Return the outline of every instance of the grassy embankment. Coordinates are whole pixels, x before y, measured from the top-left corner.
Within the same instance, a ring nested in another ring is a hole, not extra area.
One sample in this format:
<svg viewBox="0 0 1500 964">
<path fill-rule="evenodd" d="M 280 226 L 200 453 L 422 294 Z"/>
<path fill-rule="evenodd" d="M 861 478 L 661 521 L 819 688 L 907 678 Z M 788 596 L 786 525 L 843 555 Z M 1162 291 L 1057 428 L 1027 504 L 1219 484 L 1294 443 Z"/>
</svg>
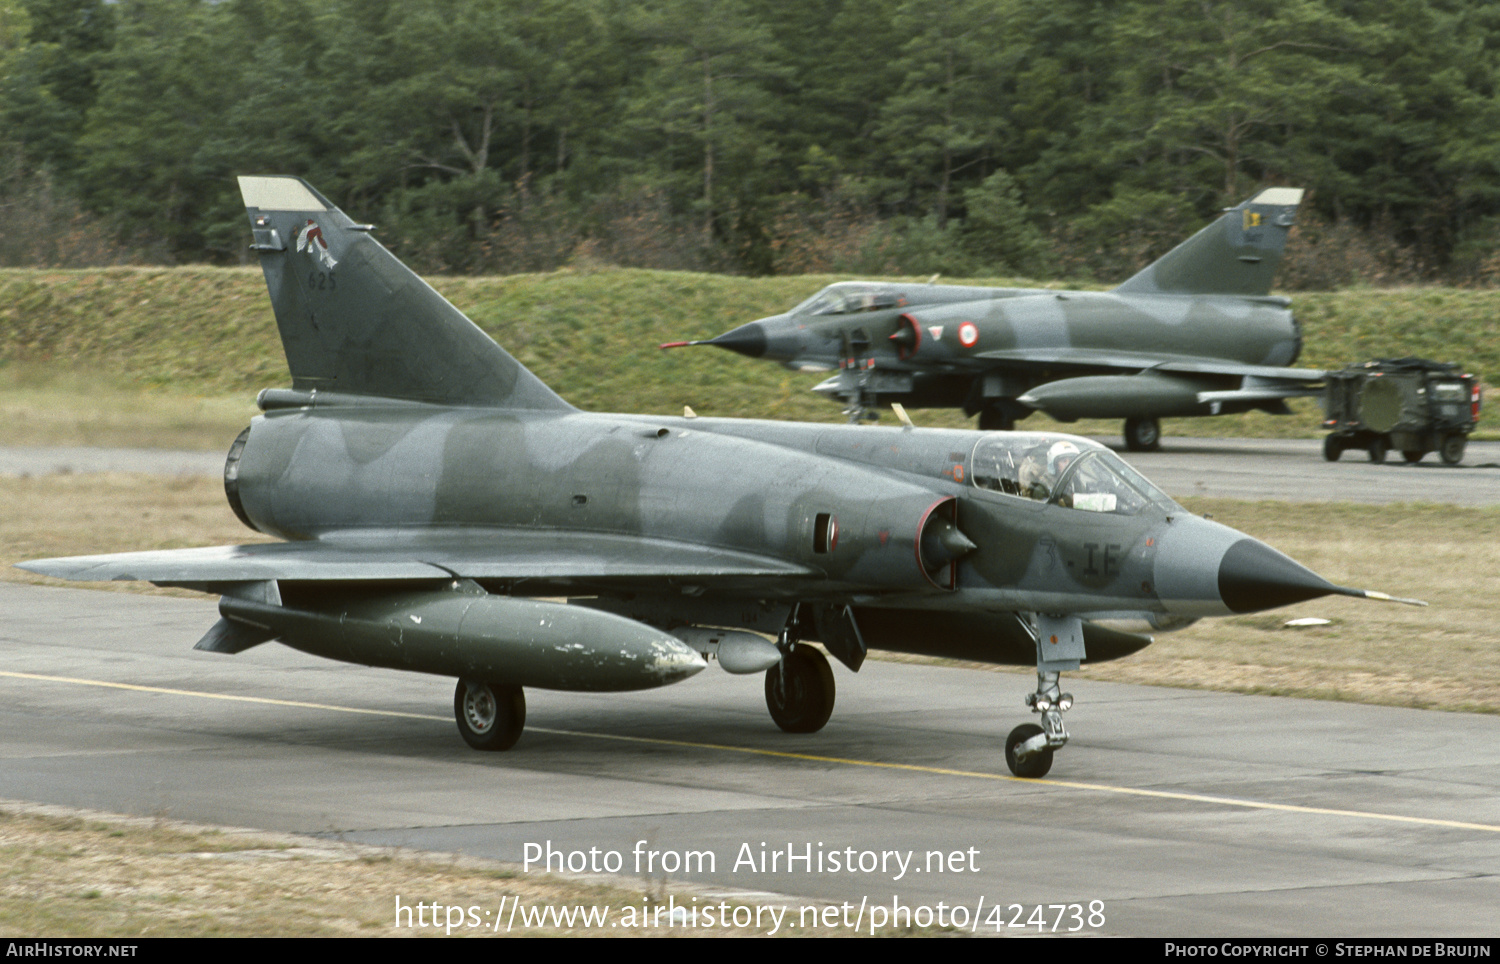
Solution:
<svg viewBox="0 0 1500 964">
<path fill-rule="evenodd" d="M 104 444 L 217 449 L 225 447 L 252 414 L 256 391 L 289 383 L 259 269 L 186 268 L 79 271 L 0 270 L 0 444 Z M 785 310 L 835 278 L 824 276 L 755 279 L 685 273 L 605 270 L 486 278 L 434 278 L 434 285 L 563 396 L 584 409 L 674 414 L 690 404 L 699 414 L 837 421 L 836 406 L 806 391 L 824 376 L 791 372 L 710 348 L 659 352 L 662 341 L 712 336 L 745 321 Z M 1303 366 L 1336 367 L 1348 361 L 1409 354 L 1459 361 L 1492 381 L 1500 376 L 1500 343 L 1493 336 L 1500 292 L 1424 288 L 1300 294 L 1294 304 L 1306 331 Z M 1290 419 L 1260 415 L 1169 421 L 1168 435 L 1316 436 L 1318 412 L 1313 400 L 1299 400 Z M 916 412 L 918 424 L 956 427 L 970 424 L 954 411 Z M 1078 422 L 1069 430 L 1114 435 L 1117 422 Z M 1051 420 L 1036 414 L 1023 425 L 1051 426 Z M 979 283 L 1022 285 L 1018 279 L 980 279 Z"/>
</svg>

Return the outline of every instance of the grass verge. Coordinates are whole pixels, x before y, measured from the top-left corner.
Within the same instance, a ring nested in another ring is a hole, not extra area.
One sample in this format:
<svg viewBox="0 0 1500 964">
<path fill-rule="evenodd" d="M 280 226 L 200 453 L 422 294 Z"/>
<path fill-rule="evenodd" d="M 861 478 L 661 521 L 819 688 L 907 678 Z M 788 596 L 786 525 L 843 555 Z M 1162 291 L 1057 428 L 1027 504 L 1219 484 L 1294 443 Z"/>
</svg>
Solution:
<svg viewBox="0 0 1500 964">
<path fill-rule="evenodd" d="M 757 903 L 711 891 L 622 878 L 583 880 L 521 872 L 520 867 L 450 855 L 416 853 L 256 831 L 228 830 L 179 823 L 0 801 L 0 933 L 58 938 L 207 937 L 452 936 L 764 936 L 772 932 L 769 915 L 762 915 L 762 926 L 733 926 L 734 908 L 741 907 L 740 920 L 752 920 Z M 670 898 L 678 906 L 726 905 L 732 926 L 704 928 L 671 927 L 664 909 Z M 528 915 L 587 907 L 596 917 L 588 924 L 575 912 L 570 923 L 525 924 Z M 398 898 L 407 906 L 425 903 L 424 914 L 401 915 L 418 926 L 396 926 Z M 793 917 L 801 903 L 821 908 L 821 902 L 786 902 Z M 796 932 L 806 937 L 829 931 Z"/>
</svg>

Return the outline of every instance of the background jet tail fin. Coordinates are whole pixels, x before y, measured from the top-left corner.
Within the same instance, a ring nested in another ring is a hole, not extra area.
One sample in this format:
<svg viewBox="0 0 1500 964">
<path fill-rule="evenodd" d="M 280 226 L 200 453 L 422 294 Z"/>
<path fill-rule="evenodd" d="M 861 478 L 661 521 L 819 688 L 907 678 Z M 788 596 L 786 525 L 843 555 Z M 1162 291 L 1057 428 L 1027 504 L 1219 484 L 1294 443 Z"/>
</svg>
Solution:
<svg viewBox="0 0 1500 964">
<path fill-rule="evenodd" d="M 371 226 L 357 224 L 300 178 L 285 176 L 241 176 L 239 183 L 295 388 L 451 404 L 467 404 L 541 410 L 573 409 L 370 235 Z"/>
<path fill-rule="evenodd" d="M 1217 294 L 1259 296 L 1268 295 L 1304 190 L 1298 188 L 1271 187 L 1226 212 L 1223 216 L 1114 289 L 1119 294 Z"/>
</svg>

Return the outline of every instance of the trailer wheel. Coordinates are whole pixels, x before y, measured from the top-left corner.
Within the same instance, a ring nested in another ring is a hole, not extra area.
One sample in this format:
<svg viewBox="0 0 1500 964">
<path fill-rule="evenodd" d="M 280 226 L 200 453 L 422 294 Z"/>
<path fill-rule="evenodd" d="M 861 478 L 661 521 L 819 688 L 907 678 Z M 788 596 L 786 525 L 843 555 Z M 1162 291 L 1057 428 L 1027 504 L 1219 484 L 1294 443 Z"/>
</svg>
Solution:
<svg viewBox="0 0 1500 964">
<path fill-rule="evenodd" d="M 1343 440 L 1339 437 L 1335 435 L 1330 435 L 1325 438 L 1323 446 L 1323 456 L 1327 462 L 1335 462 L 1339 460 L 1343 452 L 1344 448 Z"/>
<path fill-rule="evenodd" d="M 1466 446 L 1466 436 L 1459 434 L 1453 434 L 1447 436 L 1443 439 L 1439 450 L 1441 459 L 1447 464 L 1452 465 L 1461 464 Z"/>
</svg>

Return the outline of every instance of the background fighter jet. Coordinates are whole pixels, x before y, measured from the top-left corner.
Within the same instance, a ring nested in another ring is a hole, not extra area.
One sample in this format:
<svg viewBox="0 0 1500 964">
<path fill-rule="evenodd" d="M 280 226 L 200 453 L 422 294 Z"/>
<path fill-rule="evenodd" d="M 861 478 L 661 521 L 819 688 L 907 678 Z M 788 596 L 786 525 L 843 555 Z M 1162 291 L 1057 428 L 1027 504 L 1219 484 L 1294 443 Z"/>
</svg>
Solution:
<svg viewBox="0 0 1500 964">
<path fill-rule="evenodd" d="M 753 321 L 712 339 L 661 346 L 712 345 L 800 370 L 839 370 L 813 390 L 845 400 L 851 423 L 863 419 L 871 407 L 895 401 L 909 407 L 958 407 L 978 416 L 980 429 L 1008 429 L 1036 409 L 1066 423 L 1082 417 L 1125 419 L 1124 442 L 1132 451 L 1158 448 L 1161 418 L 1243 412 L 1253 409 L 1286 414 L 1285 398 L 1318 393 L 1324 372 L 1289 368 L 1300 352 L 1303 337 L 1285 298 L 1268 296 L 1303 191 L 1295 188 L 1269 188 L 1235 208 L 1109 293 L 868 282 L 835 283 L 784 314 Z"/>
<path fill-rule="evenodd" d="M 713 657 L 730 673 L 764 673 L 766 701 L 776 725 L 794 733 L 820 730 L 834 707 L 834 677 L 815 640 L 854 671 L 870 646 L 1038 667 L 1038 685 L 1027 701 L 1043 724 L 1019 726 L 1007 740 L 1007 761 L 1017 774 L 1041 776 L 1066 738 L 1059 672 L 1138 651 L 1152 640 L 1103 623 L 1167 630 L 1206 616 L 1251 612 L 1328 594 L 1371 595 L 1336 586 L 1254 539 L 1186 512 L 1109 451 L 1086 440 L 1051 434 L 896 429 L 582 413 L 561 399 L 307 183 L 292 177 L 242 177 L 240 182 L 292 377 L 292 388 L 262 391 L 259 415 L 231 446 L 223 476 L 230 508 L 249 526 L 286 542 L 34 561 L 23 568 L 68 579 L 147 581 L 219 594 L 221 617 L 196 648 L 229 655 L 271 640 L 336 660 L 457 677 L 454 711 L 462 738 L 480 750 L 507 750 L 522 734 L 525 687 L 612 692 L 671 684 L 701 671 Z"/>
</svg>

